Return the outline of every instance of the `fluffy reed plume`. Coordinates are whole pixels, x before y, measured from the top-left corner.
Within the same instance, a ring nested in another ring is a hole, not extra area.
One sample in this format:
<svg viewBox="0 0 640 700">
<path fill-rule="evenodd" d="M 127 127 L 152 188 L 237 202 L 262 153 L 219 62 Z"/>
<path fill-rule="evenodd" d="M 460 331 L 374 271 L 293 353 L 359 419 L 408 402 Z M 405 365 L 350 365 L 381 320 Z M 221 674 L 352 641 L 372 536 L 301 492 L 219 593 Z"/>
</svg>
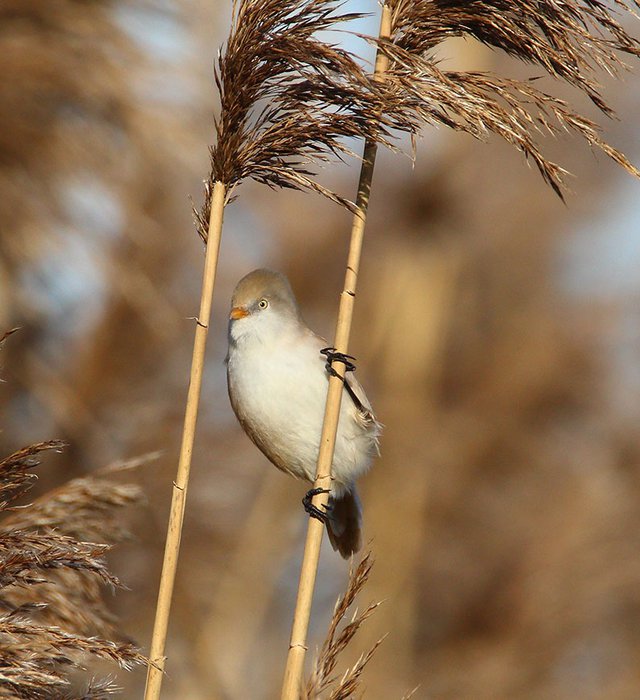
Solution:
<svg viewBox="0 0 640 700">
<path fill-rule="evenodd" d="M 110 483 L 105 480 L 108 470 L 94 476 L 75 480 L 25 506 L 15 506 L 16 501 L 25 495 L 37 478 L 33 470 L 39 463 L 40 452 L 62 448 L 60 440 L 31 445 L 0 461 L 0 586 L 0 697 L 50 700 L 62 698 L 104 699 L 118 688 L 110 681 L 90 682 L 80 694 L 73 691 L 69 674 L 83 668 L 83 662 L 92 657 L 111 661 L 126 669 L 143 662 L 143 658 L 131 644 L 114 642 L 97 635 L 113 630 L 113 621 L 100 596 L 100 586 L 120 586 L 119 581 L 107 568 L 103 557 L 111 546 L 80 540 L 88 535 L 93 539 L 119 538 L 125 534 L 118 524 L 117 511 L 120 507 L 139 501 L 141 496 L 138 487 Z"/>
<path fill-rule="evenodd" d="M 424 122 L 466 132 L 479 139 L 485 139 L 491 133 L 499 135 L 533 161 L 544 178 L 559 195 L 562 191 L 564 170 L 543 155 L 536 139 L 546 132 L 554 135 L 563 130 L 575 132 L 593 146 L 597 147 L 635 176 L 640 173 L 622 154 L 602 139 L 599 124 L 576 113 L 566 102 L 536 88 L 530 80 L 515 80 L 485 73 L 440 70 L 433 50 L 446 38 L 467 36 L 541 69 L 554 78 L 565 82 L 581 91 L 609 118 L 615 113 L 602 96 L 595 72 L 604 71 L 615 76 L 624 65 L 619 54 L 640 55 L 640 43 L 628 34 L 614 14 L 616 10 L 629 14 L 634 12 L 623 2 L 615 2 L 615 10 L 596 0 L 568 0 L 560 4 L 550 0 L 507 2 L 496 0 L 469 2 L 458 0 L 391 0 L 392 28 L 390 39 L 376 42 L 390 60 L 385 82 L 385 104 L 390 116 L 411 111 Z"/>
<path fill-rule="evenodd" d="M 379 120 L 373 117 L 372 107 L 375 102 L 368 77 L 349 52 L 320 40 L 315 34 L 356 18 L 360 14 L 339 12 L 339 0 L 242 0 L 235 3 L 231 31 L 225 49 L 220 53 L 215 77 L 221 100 L 221 115 L 215 122 L 217 142 L 211 149 L 211 173 L 204 210 L 199 216 L 200 232 L 207 231 L 211 183 L 216 180 L 232 187 L 247 177 L 270 186 L 316 191 L 342 204 L 348 204 L 346 200 L 313 180 L 312 164 L 325 162 L 334 156 L 341 157 L 351 153 L 344 139 L 350 137 L 386 140 Z"/>
<path fill-rule="evenodd" d="M 356 609 L 349 622 L 343 624 L 347 614 L 369 578 L 373 563 L 370 552 L 367 552 L 357 566 L 351 568 L 346 591 L 337 601 L 326 637 L 305 688 L 301 692 L 302 700 L 312 700 L 323 697 L 329 700 L 345 700 L 354 696 L 360 685 L 362 672 L 383 640 L 378 640 L 369 651 L 360 655 L 356 663 L 339 678 L 334 674 L 341 653 L 345 650 L 361 626 L 377 608 L 381 603 L 371 603 L 361 613 Z"/>
<path fill-rule="evenodd" d="M 529 157 L 558 194 L 562 192 L 564 170 L 543 155 L 536 139 L 546 132 L 573 131 L 638 177 L 640 173 L 625 156 L 602 139 L 598 124 L 572 110 L 568 103 L 536 88 L 530 80 L 517 80 L 479 72 L 440 70 L 433 50 L 446 38 L 468 36 L 534 66 L 582 91 L 607 117 L 615 114 L 603 97 L 594 72 L 601 69 L 615 76 L 623 66 L 619 53 L 640 56 L 640 44 L 623 27 L 611 10 L 596 0 L 571 0 L 559 6 L 553 0 L 510 2 L 495 0 L 469 3 L 458 0 L 396 0 L 388 3 L 393 15 L 390 39 L 363 38 L 378 45 L 391 61 L 383 83 L 371 80 L 348 52 L 318 40 L 313 34 L 359 15 L 336 12 L 336 0 L 246 0 L 235 5 L 232 29 L 225 51 L 219 57 L 216 79 L 221 98 L 221 116 L 216 121 L 217 144 L 211 149 L 212 170 L 203 210 L 198 217 L 200 234 L 206 236 L 212 181 L 232 186 L 248 177 L 272 186 L 314 190 L 350 207 L 348 201 L 314 181 L 310 164 L 350 153 L 343 137 L 357 137 L 390 146 L 389 127 L 416 135 L 424 124 L 440 124 L 485 140 L 491 132 L 500 136 Z M 616 2 L 617 9 L 632 13 L 624 2 Z"/>
</svg>

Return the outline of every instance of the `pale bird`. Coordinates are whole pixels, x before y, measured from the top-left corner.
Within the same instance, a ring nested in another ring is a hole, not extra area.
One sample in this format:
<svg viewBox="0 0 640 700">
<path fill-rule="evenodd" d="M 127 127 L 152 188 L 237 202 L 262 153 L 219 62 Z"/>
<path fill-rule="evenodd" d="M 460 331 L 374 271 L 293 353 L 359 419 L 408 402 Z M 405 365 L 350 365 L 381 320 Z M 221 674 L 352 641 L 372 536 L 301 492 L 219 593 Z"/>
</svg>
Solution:
<svg viewBox="0 0 640 700">
<path fill-rule="evenodd" d="M 243 429 L 265 456 L 279 469 L 300 479 L 314 482 L 329 377 L 321 351 L 328 343 L 309 329 L 303 319 L 287 278 L 283 274 L 260 268 L 250 273 L 239 282 L 233 294 L 229 322 L 227 367 L 228 389 L 232 407 Z M 359 549 L 362 542 L 361 504 L 354 483 L 370 466 L 378 451 L 378 442 L 381 426 L 374 417 L 370 404 L 361 386 L 352 375 L 348 375 L 343 393 L 332 470 L 332 479 L 327 513 L 317 513 L 325 523 L 332 547 L 346 558 Z"/>
</svg>

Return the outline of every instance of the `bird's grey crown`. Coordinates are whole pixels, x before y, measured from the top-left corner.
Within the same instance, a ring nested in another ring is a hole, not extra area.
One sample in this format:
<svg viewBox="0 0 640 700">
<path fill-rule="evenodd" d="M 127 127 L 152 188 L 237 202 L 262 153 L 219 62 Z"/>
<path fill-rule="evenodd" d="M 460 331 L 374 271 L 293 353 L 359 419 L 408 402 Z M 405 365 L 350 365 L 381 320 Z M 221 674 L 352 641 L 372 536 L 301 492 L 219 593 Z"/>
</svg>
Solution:
<svg viewBox="0 0 640 700">
<path fill-rule="evenodd" d="M 265 269 L 257 269 L 242 278 L 237 285 L 232 298 L 232 306 L 245 308 L 253 312 L 260 300 L 264 298 L 281 312 L 299 319 L 300 315 L 294 294 L 286 277 L 281 273 Z"/>
</svg>

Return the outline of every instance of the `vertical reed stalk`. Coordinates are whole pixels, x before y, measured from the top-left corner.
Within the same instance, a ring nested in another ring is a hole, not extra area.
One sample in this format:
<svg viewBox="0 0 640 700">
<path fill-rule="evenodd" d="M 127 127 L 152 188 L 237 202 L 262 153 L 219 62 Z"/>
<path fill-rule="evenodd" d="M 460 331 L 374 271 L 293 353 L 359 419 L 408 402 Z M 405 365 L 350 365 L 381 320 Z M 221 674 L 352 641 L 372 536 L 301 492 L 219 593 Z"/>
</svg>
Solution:
<svg viewBox="0 0 640 700">
<path fill-rule="evenodd" d="M 281 696 L 282 700 L 299 700 L 306 646 L 306 641 L 323 531 L 323 524 L 315 518 L 309 518 L 307 534 L 288 654 Z M 367 140 L 365 144 L 359 182 L 343 290 L 341 294 L 335 335 L 334 346 L 338 352 L 347 354 L 364 233 L 377 147 L 375 141 Z M 330 376 L 323 426 L 320 443 L 314 488 L 329 489 L 331 484 L 331 469 L 336 439 L 343 385 L 341 378 Z M 382 9 L 379 37 L 385 39 L 391 35 L 391 10 L 385 2 Z M 380 80 L 388 67 L 388 58 L 379 50 L 377 51 L 374 74 Z M 314 504 L 320 508 L 328 503 L 328 494 L 324 493 L 315 497 Z M 343 378 L 345 365 L 336 361 L 333 368 Z"/>
<path fill-rule="evenodd" d="M 164 655 L 173 589 L 175 580 L 186 500 L 201 388 L 206 346 L 221 235 L 226 191 L 226 186 L 217 180 L 213 187 L 199 315 L 197 320 L 188 393 L 177 474 L 173 486 L 173 493 L 152 639 L 144 700 L 155 700 L 159 699 L 166 655 Z"/>
</svg>

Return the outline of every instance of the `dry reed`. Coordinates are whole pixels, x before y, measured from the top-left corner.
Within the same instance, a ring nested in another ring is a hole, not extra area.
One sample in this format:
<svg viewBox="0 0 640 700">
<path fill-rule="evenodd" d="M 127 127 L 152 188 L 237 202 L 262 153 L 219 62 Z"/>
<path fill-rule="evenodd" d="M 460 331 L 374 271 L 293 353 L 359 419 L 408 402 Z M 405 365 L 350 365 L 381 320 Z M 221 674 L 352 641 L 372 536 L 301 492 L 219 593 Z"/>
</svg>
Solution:
<svg viewBox="0 0 640 700">
<path fill-rule="evenodd" d="M 204 367 L 206 346 L 212 307 L 214 286 L 221 235 L 226 187 L 217 181 L 213 188 L 206 242 L 206 250 L 199 313 L 197 317 L 188 391 L 177 472 L 173 485 L 171 505 L 152 637 L 145 692 L 145 699 L 159 698 L 165 661 L 165 650 L 173 591 L 176 576 L 193 450 Z"/>
<path fill-rule="evenodd" d="M 340 299 L 333 345 L 338 353 L 347 354 L 367 215 L 378 144 L 375 135 L 365 141 L 352 223 L 343 289 Z M 302 679 L 308 627 L 323 533 L 323 529 L 317 520 L 309 519 L 289 648 L 282 689 L 282 700 L 294 700 Z M 315 498 L 316 507 L 326 507 L 331 486 L 331 475 L 346 365 L 338 359 L 332 363 L 335 374 L 330 375 L 313 488 L 321 491 Z M 388 65 L 388 57 L 378 49 L 371 84 L 376 88 L 383 82 Z M 379 40 L 390 37 L 391 27 L 391 17 L 388 5 L 383 5 L 380 23 Z M 379 125 L 383 110 L 377 109 L 368 116 L 373 123 Z"/>
<path fill-rule="evenodd" d="M 107 568 L 104 557 L 111 545 L 85 541 L 81 537 L 116 540 L 126 536 L 117 516 L 118 508 L 141 501 L 141 491 L 135 486 L 110 483 L 106 477 L 114 470 L 105 470 L 91 477 L 74 480 L 26 505 L 18 505 L 37 479 L 35 472 L 41 452 L 62 449 L 60 440 L 35 444 L 14 453 L 0 462 L 0 601 L 0 697 L 51 700 L 59 698 L 103 699 L 117 688 L 111 681 L 87 681 L 85 691 L 73 691 L 76 682 L 71 680 L 90 658 L 104 659 L 126 669 L 146 661 L 131 643 L 111 641 L 102 635 L 114 633 L 113 619 L 103 602 L 100 591 L 103 586 L 118 587 L 121 583 Z"/>
<path fill-rule="evenodd" d="M 313 35 L 359 16 L 340 12 L 337 0 L 243 0 L 234 5 L 232 28 L 226 47 L 219 57 L 215 78 L 221 98 L 221 115 L 215 122 L 217 142 L 211 149 L 211 174 L 205 186 L 205 201 L 201 212 L 196 213 L 198 232 L 207 245 L 207 252 L 178 471 L 174 486 L 150 657 L 153 663 L 149 667 L 145 697 L 149 700 L 157 699 L 160 693 L 165 646 L 185 508 L 209 320 L 225 204 L 237 184 L 248 177 L 273 187 L 314 190 L 345 206 L 353 207 L 347 200 L 316 182 L 312 176 L 311 165 L 351 153 L 342 139 L 351 136 L 386 142 L 381 119 L 371 119 L 370 82 L 362 69 L 348 52 L 320 41 Z"/>
<path fill-rule="evenodd" d="M 324 697 L 328 700 L 345 700 L 354 696 L 359 689 L 362 674 L 366 666 L 383 640 L 379 640 L 365 653 L 361 654 L 353 666 L 345 671 L 341 677 L 335 675 L 340 656 L 348 646 L 361 626 L 375 611 L 381 603 L 371 603 L 360 612 L 357 608 L 349 621 L 345 622 L 347 615 L 369 578 L 373 564 L 371 553 L 367 552 L 356 567 L 352 565 L 346 590 L 336 603 L 325 640 L 314 663 L 312 671 L 300 696 L 304 700 L 315 700 Z"/>
</svg>

